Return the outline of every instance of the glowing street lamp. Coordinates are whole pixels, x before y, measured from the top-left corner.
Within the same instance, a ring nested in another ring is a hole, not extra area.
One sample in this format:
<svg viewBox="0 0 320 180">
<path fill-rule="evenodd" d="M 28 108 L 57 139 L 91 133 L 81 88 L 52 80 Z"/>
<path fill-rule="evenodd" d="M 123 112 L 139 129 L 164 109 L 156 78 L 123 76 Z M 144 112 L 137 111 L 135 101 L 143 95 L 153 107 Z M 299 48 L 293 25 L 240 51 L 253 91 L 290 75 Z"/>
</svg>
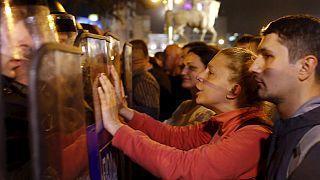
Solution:
<svg viewBox="0 0 320 180">
<path fill-rule="evenodd" d="M 157 3 L 161 0 L 151 0 L 152 3 Z"/>
</svg>

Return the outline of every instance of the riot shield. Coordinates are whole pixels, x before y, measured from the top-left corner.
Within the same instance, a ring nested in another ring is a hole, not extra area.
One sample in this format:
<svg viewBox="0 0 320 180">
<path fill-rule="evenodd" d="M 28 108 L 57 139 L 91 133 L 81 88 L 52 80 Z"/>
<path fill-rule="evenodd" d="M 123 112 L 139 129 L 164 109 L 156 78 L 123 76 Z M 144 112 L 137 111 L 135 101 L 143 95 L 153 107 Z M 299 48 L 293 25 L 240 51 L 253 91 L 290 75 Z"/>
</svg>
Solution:
<svg viewBox="0 0 320 180">
<path fill-rule="evenodd" d="M 62 43 L 70 45 L 74 45 L 73 44 L 77 35 L 77 31 L 75 18 L 73 15 L 69 14 L 64 14 L 61 13 L 57 14 L 50 14 L 50 16 L 49 17 L 53 19 L 55 23 L 56 28 L 58 35 L 58 40 L 61 44 Z"/>
<path fill-rule="evenodd" d="M 6 79 L 3 84 L 2 94 L 3 93 L 4 112 L 3 114 L 5 123 L 6 167 L 7 171 L 5 179 L 23 179 L 30 178 L 31 174 L 29 137 L 28 100 L 28 90 L 27 92 L 29 66 L 35 53 L 43 43 L 56 41 L 56 35 L 55 28 L 52 21 L 48 18 L 49 10 L 45 0 L 2 0 L 0 6 L 0 34 L 1 38 L 0 45 L 0 51 L 3 80 Z"/>
<path fill-rule="evenodd" d="M 107 37 L 93 34 L 87 32 L 83 32 L 76 37 L 75 46 L 81 47 L 84 53 L 85 58 L 81 65 L 83 70 L 84 90 L 86 106 L 87 133 L 88 137 L 89 160 L 90 164 L 90 175 L 91 179 L 97 180 L 104 179 L 119 179 L 118 171 L 120 171 L 120 159 L 118 150 L 111 146 L 112 136 L 104 130 L 102 122 L 101 111 L 100 107 L 93 107 L 93 94 L 92 87 L 96 77 L 100 73 L 109 74 L 108 69 L 109 64 L 107 60 L 109 49 L 109 42 Z"/>
<path fill-rule="evenodd" d="M 120 52 L 121 48 L 120 45 L 120 41 L 118 37 L 113 34 L 109 32 L 105 33 L 105 35 L 108 39 L 110 43 L 109 43 L 108 60 L 109 63 L 114 65 L 116 70 L 117 71 L 119 75 L 123 73 L 122 71 L 120 57 Z"/>
<path fill-rule="evenodd" d="M 51 43 L 43 45 L 36 53 L 31 65 L 29 90 L 30 100 L 30 116 L 32 148 L 33 178 L 37 180 L 48 179 L 85 179 L 89 178 L 89 170 L 85 116 L 83 102 L 83 90 L 81 65 L 81 49 L 57 43 Z"/>
<path fill-rule="evenodd" d="M 4 111 L 3 106 L 3 102 L 2 85 L 2 79 L 0 79 L 0 114 L 0 179 L 5 179 L 6 175 L 5 158 L 6 157 L 5 154 L 6 145 L 5 140 L 5 125 L 3 115 Z M 0 69 L 0 74 L 1 72 L 1 68 Z M 1 62 L 1 57 L 0 60 Z M 1 63 L 0 66 L 1 67 Z"/>
<path fill-rule="evenodd" d="M 132 45 L 129 43 L 125 43 L 123 47 L 122 56 L 122 70 L 123 68 L 122 78 L 125 91 L 126 96 L 127 94 L 127 98 L 128 106 L 131 107 L 132 105 Z"/>
</svg>

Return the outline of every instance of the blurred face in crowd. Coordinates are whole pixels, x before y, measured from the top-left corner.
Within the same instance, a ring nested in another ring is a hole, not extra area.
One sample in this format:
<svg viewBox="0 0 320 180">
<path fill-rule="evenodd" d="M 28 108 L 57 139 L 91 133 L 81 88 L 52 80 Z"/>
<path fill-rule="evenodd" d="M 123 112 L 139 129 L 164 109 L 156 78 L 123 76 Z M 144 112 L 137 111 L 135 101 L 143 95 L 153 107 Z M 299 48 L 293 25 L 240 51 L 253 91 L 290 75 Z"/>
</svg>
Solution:
<svg viewBox="0 0 320 180">
<path fill-rule="evenodd" d="M 287 96 L 293 93 L 292 90 L 298 88 L 297 83 L 299 85 L 297 75 L 298 61 L 295 63 L 290 63 L 289 52 L 287 47 L 280 43 L 279 35 L 272 33 L 263 37 L 258 49 L 258 54 L 257 58 L 249 69 L 255 73 L 256 79 L 259 85 L 259 96 L 264 99 L 275 103 L 279 103 Z"/>
<path fill-rule="evenodd" d="M 229 91 L 228 90 L 232 88 L 234 84 L 229 79 L 230 75 L 230 71 L 228 67 L 227 68 L 228 57 L 222 54 L 217 54 L 209 63 L 206 69 L 199 75 L 198 80 L 199 80 L 196 86 L 198 90 L 197 95 L 196 102 L 208 108 L 216 110 L 218 112 L 221 107 L 224 107 L 225 104 L 228 103 L 227 95 Z"/>
<path fill-rule="evenodd" d="M 197 77 L 199 74 L 201 72 L 205 70 L 205 66 L 202 62 L 199 56 L 192 52 L 191 52 L 184 56 L 184 57 L 182 61 L 182 65 L 181 68 L 182 72 L 181 73 L 183 80 L 182 85 L 184 88 L 191 89 L 195 87 L 197 82 L 198 82 Z"/>
<path fill-rule="evenodd" d="M 137 72 L 137 71 L 145 68 L 146 61 L 147 63 L 148 61 L 148 57 L 145 57 L 143 50 L 139 48 L 133 48 L 132 55 L 132 70 L 133 72 Z"/>
<path fill-rule="evenodd" d="M 1 56 L 2 74 L 3 74 L 9 77 L 16 77 L 15 71 L 17 67 L 18 68 L 22 62 L 20 61 L 29 61 L 31 57 L 33 43 L 32 38 L 23 21 L 21 20 L 8 25 L 4 19 L 0 19 L 4 22 L 1 22 Z M 10 32 L 7 31 L 10 30 Z"/>
<path fill-rule="evenodd" d="M 171 73 L 175 73 L 176 69 L 179 68 L 180 63 L 181 49 L 179 46 L 175 45 L 170 45 L 166 48 L 165 52 L 164 65 L 164 69 Z"/>
</svg>

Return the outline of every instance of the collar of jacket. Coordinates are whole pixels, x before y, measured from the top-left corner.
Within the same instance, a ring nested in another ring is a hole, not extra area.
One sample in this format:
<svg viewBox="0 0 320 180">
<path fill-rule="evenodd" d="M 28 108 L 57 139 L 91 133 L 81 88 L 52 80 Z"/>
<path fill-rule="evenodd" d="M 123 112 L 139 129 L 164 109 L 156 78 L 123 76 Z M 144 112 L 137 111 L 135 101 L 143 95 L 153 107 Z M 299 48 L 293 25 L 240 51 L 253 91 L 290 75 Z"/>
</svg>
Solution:
<svg viewBox="0 0 320 180">
<path fill-rule="evenodd" d="M 316 108 L 311 110 L 305 113 L 298 116 L 286 119 L 280 119 L 278 123 L 277 121 L 277 129 L 279 129 L 279 136 L 282 136 L 298 129 L 299 129 L 320 124 L 320 118 L 318 118 L 320 114 L 320 107 L 318 107 Z"/>
<path fill-rule="evenodd" d="M 245 108 L 241 108 L 231 111 L 219 114 L 216 115 L 211 118 L 212 121 L 217 122 L 220 126 L 219 130 L 219 134 L 224 134 L 228 132 L 233 131 L 243 122 L 247 120 L 259 117 L 263 119 L 267 119 L 268 118 L 263 112 L 260 108 L 254 107 L 247 107 Z"/>
</svg>

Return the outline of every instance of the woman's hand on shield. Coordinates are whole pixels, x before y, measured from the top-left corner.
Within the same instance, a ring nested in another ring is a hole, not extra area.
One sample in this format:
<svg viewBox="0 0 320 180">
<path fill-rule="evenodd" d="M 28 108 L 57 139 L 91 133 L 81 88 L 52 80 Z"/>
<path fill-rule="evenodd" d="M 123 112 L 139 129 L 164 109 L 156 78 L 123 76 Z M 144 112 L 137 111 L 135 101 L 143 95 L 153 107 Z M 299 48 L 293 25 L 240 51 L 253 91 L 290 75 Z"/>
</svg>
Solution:
<svg viewBox="0 0 320 180">
<path fill-rule="evenodd" d="M 128 108 L 127 105 L 127 99 L 126 101 L 127 96 L 125 94 L 124 87 L 122 82 L 120 78 L 119 77 L 118 73 L 116 71 L 114 66 L 112 65 L 110 69 L 110 79 L 114 82 L 114 86 L 117 100 L 118 109 L 121 110 L 123 108 Z"/>
<path fill-rule="evenodd" d="M 100 87 L 98 87 L 98 93 L 100 101 L 101 109 L 103 124 L 104 128 L 111 134 L 114 135 L 117 131 L 123 125 L 120 121 L 118 114 L 118 108 L 117 99 L 116 95 L 115 90 L 109 79 L 103 74 L 101 74 L 100 78 L 99 76 Z"/>
</svg>

